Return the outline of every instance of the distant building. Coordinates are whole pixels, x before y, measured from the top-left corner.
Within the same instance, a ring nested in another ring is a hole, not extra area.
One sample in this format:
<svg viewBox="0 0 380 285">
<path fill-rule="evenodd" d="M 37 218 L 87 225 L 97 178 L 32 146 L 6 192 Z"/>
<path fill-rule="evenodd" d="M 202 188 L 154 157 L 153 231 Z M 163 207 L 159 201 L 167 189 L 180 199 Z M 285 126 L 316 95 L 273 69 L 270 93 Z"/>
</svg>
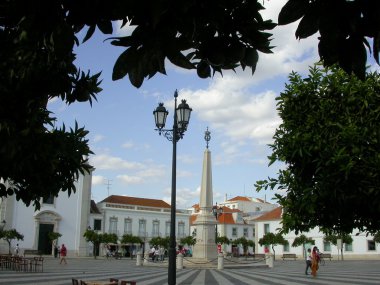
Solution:
<svg viewBox="0 0 380 285">
<path fill-rule="evenodd" d="M 168 237 L 170 234 L 170 214 L 171 206 L 162 200 L 154 199 L 133 197 L 112 195 L 97 204 L 97 207 L 102 215 L 94 216 L 92 222 L 92 227 L 102 232 L 111 233 L 115 233 L 120 239 L 124 234 L 128 234 L 139 237 L 145 242 L 145 249 L 149 248 L 149 243 L 152 237 Z M 177 241 L 184 237 L 189 236 L 189 225 L 190 211 L 177 209 L 176 214 L 176 235 Z"/>
<path fill-rule="evenodd" d="M 373 236 L 363 233 L 355 234 L 360 231 L 356 231 L 351 235 L 354 241 L 350 244 L 343 244 L 343 257 L 349 259 L 380 259 L 380 246 L 373 241 Z M 258 243 L 259 239 L 263 237 L 267 232 L 277 233 L 277 229 L 281 228 L 282 212 L 282 207 L 278 207 L 273 210 L 255 219 L 256 229 L 256 237 L 255 237 L 257 252 L 260 253 L 264 253 L 264 246 L 260 246 Z M 307 232 L 301 233 L 306 236 L 315 240 L 315 246 L 317 246 L 321 252 L 333 254 L 332 255 L 335 260 L 340 259 L 340 250 L 338 255 L 338 247 L 328 242 L 324 242 L 324 234 L 319 231 L 319 228 L 315 228 Z M 288 245 L 278 245 L 274 247 L 275 249 L 276 256 L 280 256 L 284 253 L 295 253 L 300 258 L 304 257 L 302 246 L 294 247 L 291 246 L 294 240 L 297 236 L 293 231 L 283 236 L 288 241 Z"/>
<path fill-rule="evenodd" d="M 277 205 L 266 202 L 260 199 L 249 197 L 237 196 L 214 206 L 214 209 L 219 207 L 219 211 L 216 228 L 217 235 L 221 237 L 226 237 L 232 241 L 239 238 L 244 237 L 248 240 L 255 241 L 256 236 L 255 225 L 253 219 L 277 207 Z M 192 207 L 192 215 L 190 219 L 190 232 L 194 235 L 195 226 L 193 224 L 199 211 L 199 205 L 197 204 Z M 243 254 L 243 249 L 238 246 L 236 247 L 231 244 L 229 245 L 223 245 L 223 251 L 227 253 Z M 253 248 L 248 248 L 249 253 L 252 253 L 256 250 Z"/>
</svg>

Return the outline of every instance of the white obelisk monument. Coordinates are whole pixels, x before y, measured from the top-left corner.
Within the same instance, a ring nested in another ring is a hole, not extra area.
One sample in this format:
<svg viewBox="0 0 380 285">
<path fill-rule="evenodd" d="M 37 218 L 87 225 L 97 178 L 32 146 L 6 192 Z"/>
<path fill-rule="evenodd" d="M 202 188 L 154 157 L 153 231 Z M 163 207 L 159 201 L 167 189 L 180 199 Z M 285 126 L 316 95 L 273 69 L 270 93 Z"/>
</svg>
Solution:
<svg viewBox="0 0 380 285">
<path fill-rule="evenodd" d="M 196 227 L 196 243 L 193 249 L 193 258 L 197 258 L 201 259 L 210 260 L 217 258 L 217 247 L 215 241 L 215 231 L 216 219 L 212 212 L 213 202 L 212 176 L 211 153 L 208 148 L 208 145 L 211 138 L 208 128 L 205 132 L 206 148 L 204 152 L 203 165 L 202 178 L 200 196 L 200 211 L 194 223 Z"/>
</svg>

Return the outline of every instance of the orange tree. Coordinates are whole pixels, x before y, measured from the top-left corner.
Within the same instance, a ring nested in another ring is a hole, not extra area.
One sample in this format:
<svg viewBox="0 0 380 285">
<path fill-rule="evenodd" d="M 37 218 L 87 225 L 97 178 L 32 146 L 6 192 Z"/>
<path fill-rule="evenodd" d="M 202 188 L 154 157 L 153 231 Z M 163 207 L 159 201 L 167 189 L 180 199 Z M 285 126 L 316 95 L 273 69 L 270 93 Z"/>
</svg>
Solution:
<svg viewBox="0 0 380 285">
<path fill-rule="evenodd" d="M 270 19 L 264 19 L 261 14 L 265 0 L 247 0 L 172 1 L 166 0 L 148 1 L 134 0 L 124 1 L 120 0 L 108 1 L 39 0 L 35 1 L 14 0 L 1 2 L 0 9 L 0 167 L 0 197 L 15 196 L 29 207 L 32 202 L 37 210 L 43 197 L 57 196 L 61 190 L 71 194 L 76 191 L 75 182 L 79 174 L 92 171 L 87 158 L 91 153 L 86 137 L 87 131 L 77 125 L 71 130 L 55 125 L 55 117 L 47 108 L 48 100 L 59 99 L 69 105 L 75 102 L 93 102 L 101 91 L 100 73 L 83 72 L 75 63 L 74 47 L 82 44 L 77 37 L 84 34 L 83 43 L 91 38 L 96 29 L 109 37 L 110 44 L 120 47 L 120 55 L 113 66 L 112 80 L 118 80 L 127 77 L 135 87 L 140 87 L 144 81 L 159 73 L 166 74 L 165 64 L 169 61 L 180 68 L 195 70 L 200 78 L 210 77 L 225 70 L 233 70 L 239 67 L 249 69 L 254 73 L 261 53 L 272 53 L 270 30 L 277 25 Z M 300 19 L 296 34 L 297 38 L 303 39 L 319 31 L 320 39 L 318 48 L 321 59 L 327 66 L 337 63 L 349 72 L 353 71 L 363 79 L 365 72 L 367 38 L 373 39 L 372 51 L 377 63 L 380 43 L 380 1 L 364 1 L 288 0 L 277 19 L 282 26 Z M 128 23 L 136 28 L 130 35 L 112 37 L 114 25 L 124 26 Z"/>
<path fill-rule="evenodd" d="M 367 73 L 367 79 L 363 81 L 353 75 L 349 75 L 337 67 L 326 69 L 312 67 L 308 76 L 303 78 L 297 73 L 291 73 L 284 90 L 277 99 L 278 112 L 283 121 L 275 132 L 270 162 L 280 161 L 285 163 L 285 168 L 279 171 L 278 177 L 256 182 L 257 190 L 279 188 L 285 191 L 284 195 L 276 194 L 276 199 L 283 208 L 282 223 L 283 231 L 305 232 L 317 226 L 324 232 L 343 234 L 349 234 L 355 229 L 374 233 L 380 230 L 380 205 L 380 158 L 378 150 L 380 149 L 380 75 L 376 72 Z"/>
<path fill-rule="evenodd" d="M 18 240 L 22 240 L 24 239 L 24 235 L 20 234 L 16 229 L 12 229 L 8 230 L 0 231 L 0 239 L 1 239 L 5 240 L 8 244 L 9 255 L 11 255 L 11 241 L 15 239 Z"/>
</svg>

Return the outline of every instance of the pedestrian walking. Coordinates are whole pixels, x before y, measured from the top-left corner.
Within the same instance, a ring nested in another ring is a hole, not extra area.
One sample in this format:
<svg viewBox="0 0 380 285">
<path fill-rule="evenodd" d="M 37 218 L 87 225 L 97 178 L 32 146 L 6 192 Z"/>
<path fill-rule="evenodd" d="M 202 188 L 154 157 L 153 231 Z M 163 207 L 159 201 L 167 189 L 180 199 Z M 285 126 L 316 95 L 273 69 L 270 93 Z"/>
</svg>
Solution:
<svg viewBox="0 0 380 285">
<path fill-rule="evenodd" d="M 63 261 L 65 265 L 66 263 L 67 265 L 66 257 L 67 253 L 67 249 L 64 244 L 61 245 L 60 254 L 60 263 L 61 265 Z"/>
<path fill-rule="evenodd" d="M 311 271 L 312 269 L 311 274 L 314 276 L 312 277 L 316 277 L 318 269 L 319 269 L 319 256 L 318 251 L 316 246 L 314 246 L 312 252 L 311 258 L 312 257 Z"/>
<path fill-rule="evenodd" d="M 19 256 L 19 250 L 20 252 L 19 245 L 17 242 L 14 252 L 15 252 L 15 256 Z"/>
<path fill-rule="evenodd" d="M 309 267 L 311 270 L 312 261 L 311 250 L 310 247 L 307 251 L 306 260 L 306 264 L 305 275 L 308 275 L 308 271 Z"/>
</svg>

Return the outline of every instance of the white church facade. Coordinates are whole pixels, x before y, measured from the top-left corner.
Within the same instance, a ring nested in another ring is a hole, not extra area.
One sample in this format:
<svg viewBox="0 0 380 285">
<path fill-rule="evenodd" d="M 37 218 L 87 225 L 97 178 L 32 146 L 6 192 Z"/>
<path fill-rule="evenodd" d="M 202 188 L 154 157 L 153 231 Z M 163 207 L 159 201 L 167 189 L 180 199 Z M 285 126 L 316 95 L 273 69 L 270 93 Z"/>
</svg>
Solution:
<svg viewBox="0 0 380 285">
<path fill-rule="evenodd" d="M 73 256 L 86 256 L 88 245 L 83 235 L 88 226 L 90 213 L 91 199 L 91 184 L 92 174 L 81 175 L 75 185 L 77 190 L 69 198 L 67 192 L 60 192 L 58 197 L 54 197 L 41 201 L 41 209 L 36 211 L 33 206 L 26 207 L 24 203 L 16 200 L 14 195 L 0 200 L 0 219 L 6 222 L 3 230 L 15 229 L 25 237 L 23 241 L 13 240 L 12 246 L 19 244 L 21 252 L 26 249 L 38 250 L 44 254 L 51 254 L 53 249 L 52 241 L 48 239 L 48 232 L 58 232 L 63 235 L 59 240 L 59 244 L 64 243 L 68 250 L 68 255 Z M 8 245 L 5 241 L 0 241 L 0 253 L 8 253 Z"/>
</svg>

